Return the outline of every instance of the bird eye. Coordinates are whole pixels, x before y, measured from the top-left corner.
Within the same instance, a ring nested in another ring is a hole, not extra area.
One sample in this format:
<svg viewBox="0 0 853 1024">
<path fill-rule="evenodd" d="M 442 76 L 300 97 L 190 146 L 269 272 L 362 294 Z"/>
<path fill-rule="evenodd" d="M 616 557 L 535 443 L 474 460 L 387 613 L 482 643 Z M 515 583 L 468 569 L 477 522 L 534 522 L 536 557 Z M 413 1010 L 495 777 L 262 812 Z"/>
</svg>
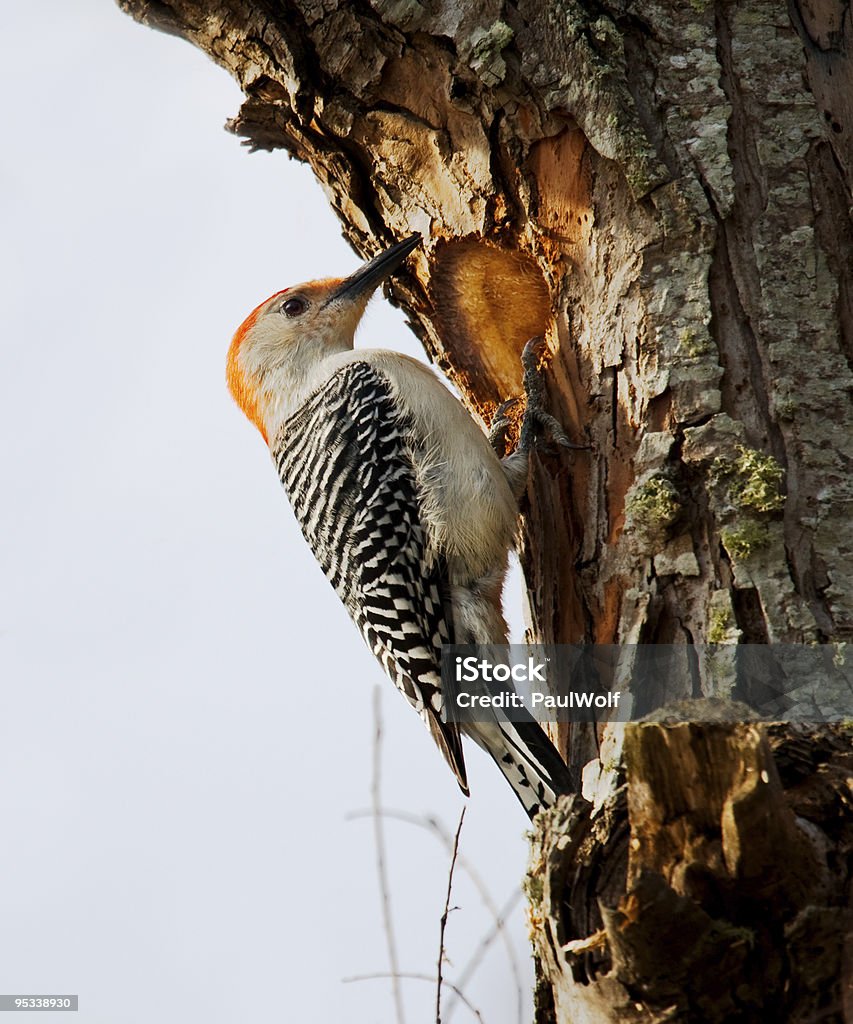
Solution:
<svg viewBox="0 0 853 1024">
<path fill-rule="evenodd" d="M 307 308 L 307 302 L 300 298 L 290 298 L 283 303 L 280 311 L 289 317 L 296 317 L 304 313 Z"/>
</svg>

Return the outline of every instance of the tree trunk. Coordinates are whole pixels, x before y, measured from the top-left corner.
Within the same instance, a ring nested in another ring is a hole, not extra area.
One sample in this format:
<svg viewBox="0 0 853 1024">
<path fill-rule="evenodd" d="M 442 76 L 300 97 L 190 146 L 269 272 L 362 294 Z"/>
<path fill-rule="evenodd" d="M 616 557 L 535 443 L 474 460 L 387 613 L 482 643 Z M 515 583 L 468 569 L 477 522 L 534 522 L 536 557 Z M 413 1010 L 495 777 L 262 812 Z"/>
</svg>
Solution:
<svg viewBox="0 0 853 1024">
<path fill-rule="evenodd" d="M 847 0 L 737 3 L 660 0 L 641 5 L 573 0 L 279 0 L 118 0 L 134 18 L 190 39 L 234 75 L 247 97 L 231 128 L 255 148 L 283 148 L 310 164 L 362 256 L 415 230 L 430 241 L 391 288 L 428 352 L 485 422 L 500 401 L 521 392 L 519 353 L 529 336 L 545 334 L 552 357 L 548 375 L 552 410 L 589 451 L 537 459 L 525 505 L 522 561 L 528 583 L 532 637 L 547 643 L 667 644 L 839 644 L 853 633 L 853 519 L 850 502 L 853 453 L 853 230 L 850 201 L 853 124 L 853 16 Z M 538 1021 L 853 1021 L 849 908 L 853 838 L 850 729 L 759 725 L 713 701 L 730 693 L 699 658 L 689 687 L 660 690 L 653 704 L 706 697 L 700 711 L 677 708 L 637 725 L 563 729 L 559 745 L 585 781 L 585 791 L 545 816 L 536 835 L 529 886 L 540 971 Z"/>
</svg>

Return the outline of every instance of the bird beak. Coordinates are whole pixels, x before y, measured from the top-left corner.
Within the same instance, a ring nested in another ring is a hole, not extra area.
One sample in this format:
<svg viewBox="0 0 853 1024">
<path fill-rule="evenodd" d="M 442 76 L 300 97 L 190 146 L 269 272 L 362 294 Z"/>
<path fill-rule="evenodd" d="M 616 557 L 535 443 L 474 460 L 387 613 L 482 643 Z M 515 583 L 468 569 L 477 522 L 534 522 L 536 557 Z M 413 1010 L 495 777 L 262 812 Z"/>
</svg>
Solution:
<svg viewBox="0 0 853 1024">
<path fill-rule="evenodd" d="M 361 266 L 358 270 L 343 280 L 326 301 L 325 305 L 340 299 L 352 301 L 372 292 L 376 286 L 390 275 L 421 242 L 421 235 L 413 234 L 375 257 Z"/>
</svg>

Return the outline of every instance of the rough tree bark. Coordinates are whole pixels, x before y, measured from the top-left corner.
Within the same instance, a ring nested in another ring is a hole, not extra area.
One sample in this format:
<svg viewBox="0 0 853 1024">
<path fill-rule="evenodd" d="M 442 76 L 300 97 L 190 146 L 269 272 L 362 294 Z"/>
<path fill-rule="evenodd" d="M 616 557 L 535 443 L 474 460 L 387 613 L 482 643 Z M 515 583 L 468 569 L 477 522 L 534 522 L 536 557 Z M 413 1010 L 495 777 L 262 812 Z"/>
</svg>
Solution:
<svg viewBox="0 0 853 1024">
<path fill-rule="evenodd" d="M 247 98 L 230 127 L 253 147 L 283 149 L 311 165 L 360 255 L 417 230 L 430 240 L 392 290 L 432 358 L 485 420 L 497 402 L 520 391 L 519 351 L 529 336 L 545 333 L 552 356 L 549 377 L 553 410 L 592 451 L 538 460 L 526 504 L 523 550 L 533 637 L 546 642 L 651 643 L 841 643 L 853 632 L 853 534 L 850 469 L 853 456 L 853 231 L 850 202 L 853 125 L 853 18 L 848 0 L 793 0 L 787 9 L 775 2 L 556 0 L 118 0 L 134 18 L 191 40 L 236 77 Z M 689 692 L 661 692 L 655 704 L 702 697 L 702 712 L 675 707 L 629 727 L 565 730 L 559 739 L 569 762 L 584 773 L 585 791 L 545 816 L 535 838 L 529 886 L 539 968 L 538 1021 L 852 1021 L 850 907 L 853 834 L 850 731 L 840 727 L 765 727 L 720 706 L 721 684 L 698 660 Z"/>
</svg>

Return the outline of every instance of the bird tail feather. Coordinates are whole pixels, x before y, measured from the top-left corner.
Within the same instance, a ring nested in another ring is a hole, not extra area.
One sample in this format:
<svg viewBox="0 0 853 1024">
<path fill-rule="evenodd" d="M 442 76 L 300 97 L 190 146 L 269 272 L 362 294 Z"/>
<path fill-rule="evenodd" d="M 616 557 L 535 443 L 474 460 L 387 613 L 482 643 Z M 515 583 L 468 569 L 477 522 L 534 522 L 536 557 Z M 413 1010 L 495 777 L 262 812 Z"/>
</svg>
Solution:
<svg viewBox="0 0 853 1024">
<path fill-rule="evenodd" d="M 492 721 L 467 723 L 464 729 L 492 758 L 506 778 L 531 820 L 541 810 L 553 806 L 559 795 L 572 792 L 577 789 L 571 772 L 542 728 L 532 716 L 527 715 L 516 722 L 497 718 Z"/>
</svg>

